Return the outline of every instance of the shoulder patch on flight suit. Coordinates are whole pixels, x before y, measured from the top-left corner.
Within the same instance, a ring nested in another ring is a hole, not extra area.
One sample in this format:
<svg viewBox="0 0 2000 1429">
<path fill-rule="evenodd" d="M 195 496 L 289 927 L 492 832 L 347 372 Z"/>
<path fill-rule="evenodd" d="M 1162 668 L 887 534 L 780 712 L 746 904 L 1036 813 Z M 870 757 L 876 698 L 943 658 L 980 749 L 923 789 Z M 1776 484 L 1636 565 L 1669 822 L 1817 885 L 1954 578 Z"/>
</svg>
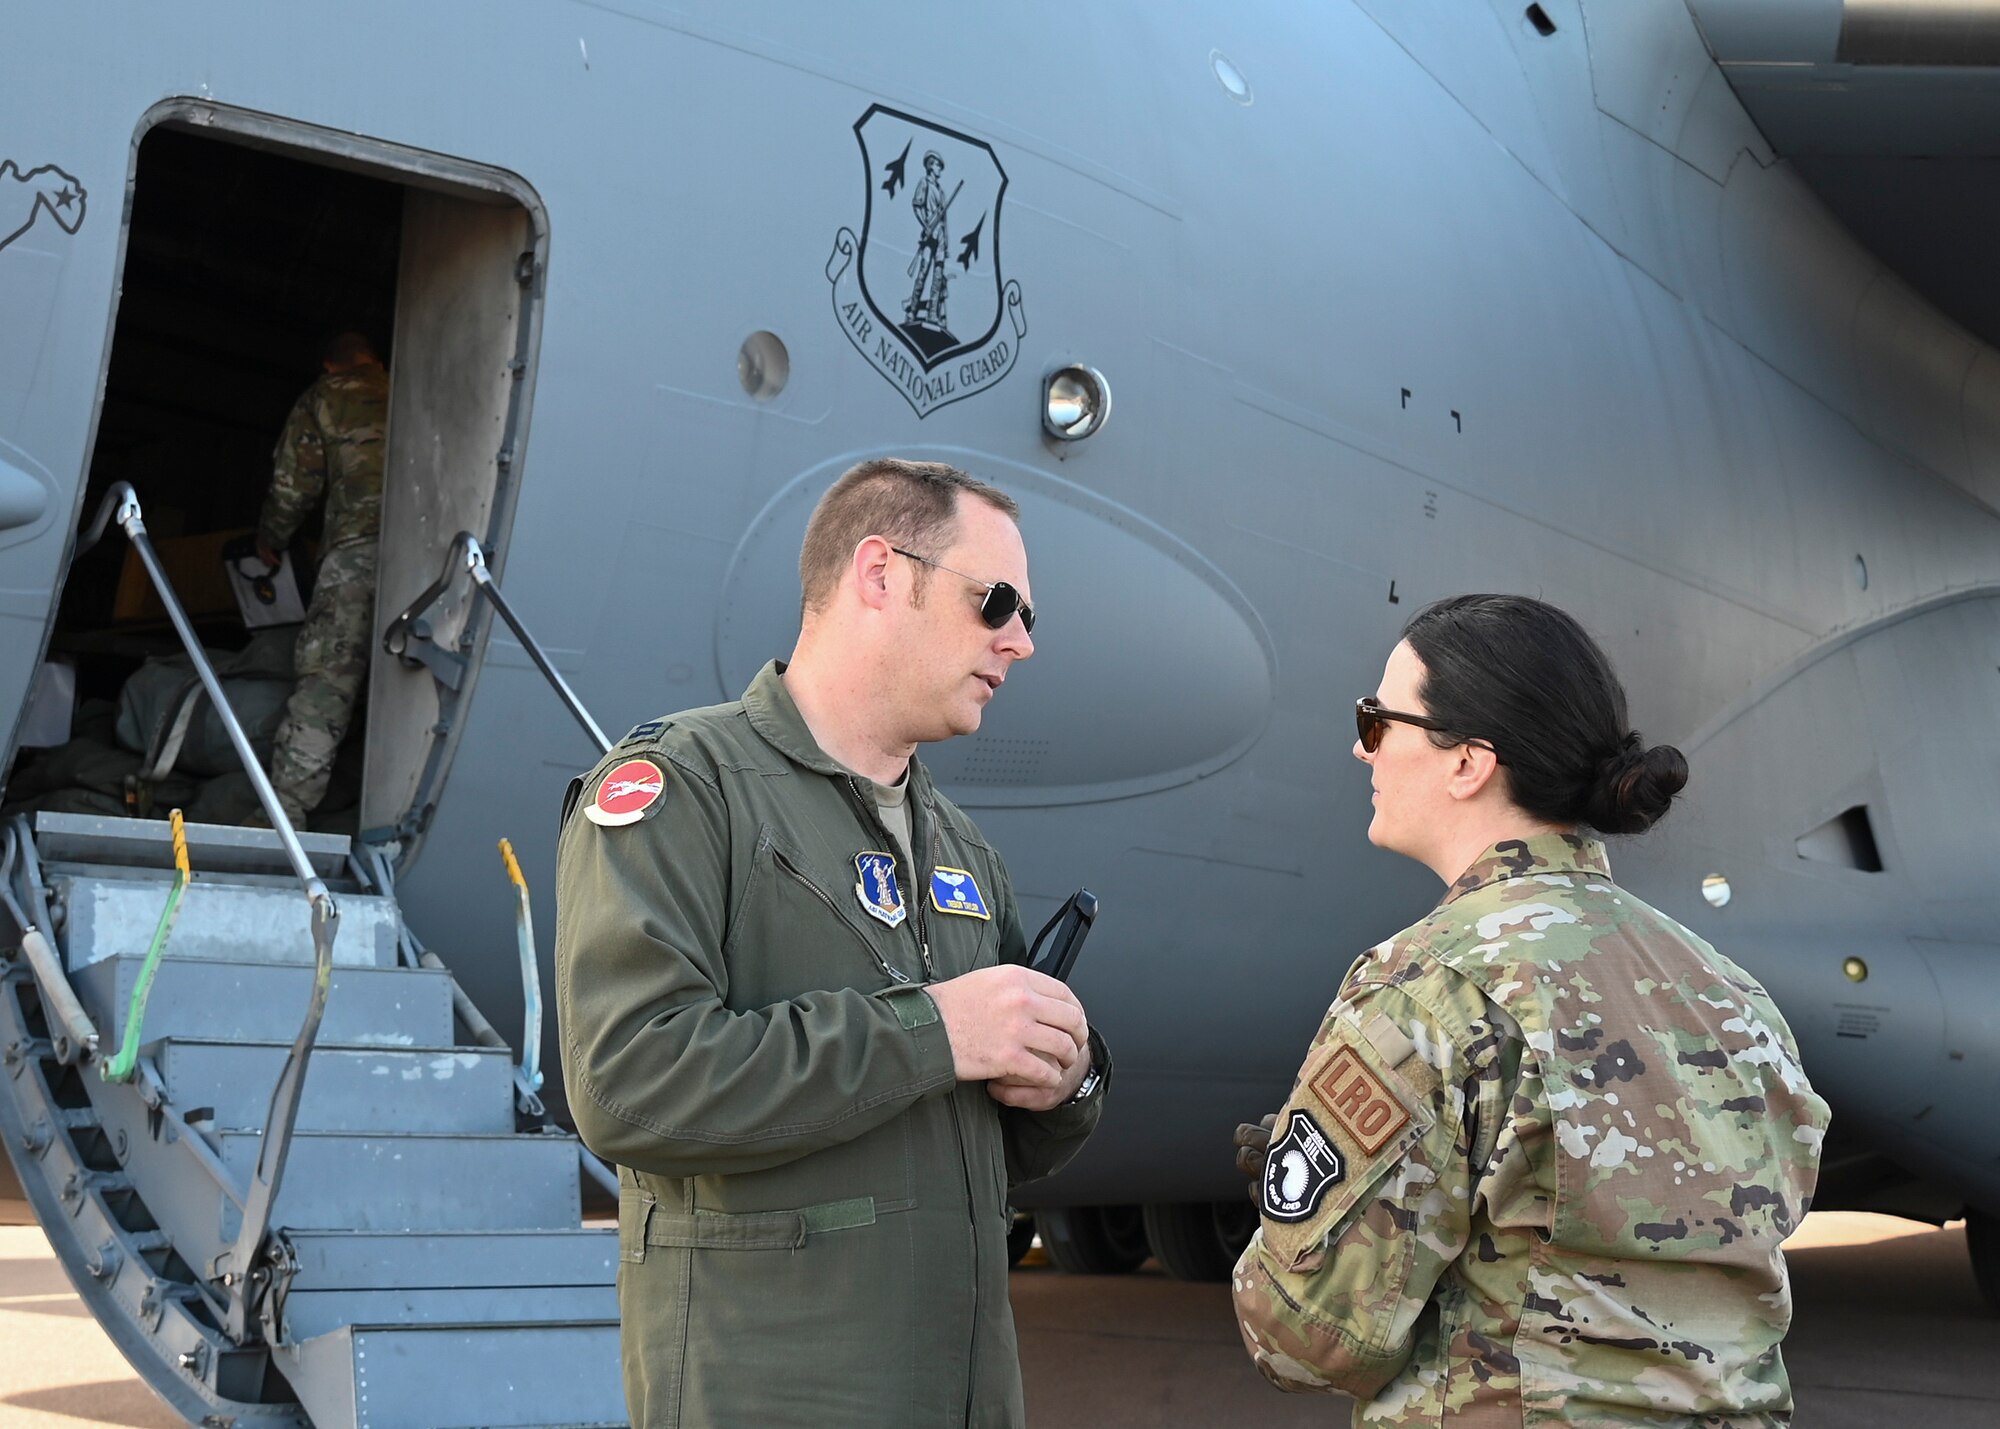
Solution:
<svg viewBox="0 0 2000 1429">
<path fill-rule="evenodd" d="M 939 865 L 932 873 L 930 891 L 931 901 L 938 911 L 990 921 L 991 916 L 973 875 L 967 870 Z"/>
<path fill-rule="evenodd" d="M 589 820 L 601 826 L 614 827 L 632 824 L 650 816 L 664 802 L 665 774 L 659 765 L 648 759 L 628 759 L 614 766 L 601 779 L 584 811 Z"/>
</svg>

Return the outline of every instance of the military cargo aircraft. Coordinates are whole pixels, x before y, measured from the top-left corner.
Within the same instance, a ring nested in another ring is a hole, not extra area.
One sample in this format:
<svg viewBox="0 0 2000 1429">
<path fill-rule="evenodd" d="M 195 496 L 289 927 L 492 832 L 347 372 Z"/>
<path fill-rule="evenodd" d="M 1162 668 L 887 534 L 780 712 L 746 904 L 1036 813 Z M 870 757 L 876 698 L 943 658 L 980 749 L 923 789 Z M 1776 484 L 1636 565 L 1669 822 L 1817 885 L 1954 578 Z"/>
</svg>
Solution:
<svg viewBox="0 0 2000 1429">
<path fill-rule="evenodd" d="M 1768 981 L 1836 1113 L 1818 1204 L 1969 1221 L 1976 1270 L 1999 1290 L 2000 907 L 1986 834 L 2000 799 L 2000 309 L 1987 276 L 2000 26 L 1924 0 L 1558 0 L 1266 7 L 671 6 L 660 0 L 286 7 L 120 3 L 16 6 L 0 76 L 0 760 L 7 811 L 0 913 L 0 1141 L 79 1291 L 139 1371 L 191 1424 L 620 1423 L 611 1232 L 581 1226 L 582 1197 L 609 1177 L 565 1132 L 547 997 L 557 806 L 608 730 L 735 695 L 795 631 L 797 544 L 812 501 L 857 457 L 884 452 L 955 462 L 1018 496 L 1044 624 L 981 730 L 924 758 L 1008 858 L 1031 927 L 1083 883 L 1104 909 L 1074 981 L 1117 1056 L 1110 1112 L 1073 1169 L 1020 1195 L 1066 1269 L 1219 1276 L 1250 1227 L 1228 1132 L 1276 1103 L 1351 957 L 1431 906 L 1429 877 L 1372 847 L 1349 714 L 1412 611 L 1448 592 L 1524 590 L 1578 611 L 1613 653 L 1648 737 L 1680 744 L 1694 769 L 1684 806 L 1652 836 L 1612 850 L 1620 878 Z M 394 373 L 376 655 L 339 795 L 297 836 L 200 818 L 255 795 L 257 662 L 219 554 L 254 519 L 283 417 L 337 327 L 373 332 Z"/>
</svg>

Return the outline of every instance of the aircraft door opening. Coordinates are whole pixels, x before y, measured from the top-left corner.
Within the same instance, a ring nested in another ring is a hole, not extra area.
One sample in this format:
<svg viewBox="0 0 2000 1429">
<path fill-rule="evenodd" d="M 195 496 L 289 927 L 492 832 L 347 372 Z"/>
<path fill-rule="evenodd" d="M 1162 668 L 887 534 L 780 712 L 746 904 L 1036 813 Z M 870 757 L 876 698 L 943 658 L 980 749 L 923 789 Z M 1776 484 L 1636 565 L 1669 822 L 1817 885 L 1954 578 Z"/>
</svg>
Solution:
<svg viewBox="0 0 2000 1429">
<path fill-rule="evenodd" d="M 291 643 L 300 627 L 281 618 L 258 627 L 224 575 L 225 550 L 241 559 L 273 481 L 273 455 L 293 404 L 319 375 L 332 336 L 359 331 L 387 362 L 389 387 L 374 608 L 367 636 L 368 677 L 325 798 L 307 821 L 313 830 L 409 839 L 434 801 L 453 739 L 431 676 L 381 655 L 382 626 L 436 574 L 457 531 L 470 531 L 491 549 L 504 543 L 513 510 L 512 470 L 525 438 L 546 230 L 537 201 L 516 178 L 482 166 L 189 101 L 169 101 L 150 114 L 136 150 L 119 304 L 105 361 L 104 395 L 79 510 L 89 514 L 116 481 L 134 485 L 173 582 L 266 766 L 295 672 Z M 124 542 L 109 539 L 74 560 L 61 588 L 47 659 L 76 694 L 6 772 L 5 808 L 162 817 L 177 805 L 195 822 L 238 823 L 255 801 L 212 716 L 162 742 L 183 702 L 175 639 Z M 326 542 L 321 495 L 289 543 L 303 609 Z M 433 613 L 438 636 L 466 659 L 458 710 L 476 672 L 483 621 L 461 649 L 471 612 L 459 605 Z"/>
</svg>

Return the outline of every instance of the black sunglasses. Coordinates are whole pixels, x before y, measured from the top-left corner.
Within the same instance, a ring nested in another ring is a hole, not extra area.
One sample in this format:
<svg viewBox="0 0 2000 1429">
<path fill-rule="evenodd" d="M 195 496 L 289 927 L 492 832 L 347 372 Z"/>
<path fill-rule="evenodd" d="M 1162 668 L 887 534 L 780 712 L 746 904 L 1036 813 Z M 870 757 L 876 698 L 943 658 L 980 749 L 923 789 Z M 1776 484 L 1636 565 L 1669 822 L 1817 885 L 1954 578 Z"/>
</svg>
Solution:
<svg viewBox="0 0 2000 1429">
<path fill-rule="evenodd" d="M 1430 716 L 1386 709 L 1373 697 L 1360 697 L 1355 702 L 1355 714 L 1358 739 L 1365 753 L 1373 754 L 1379 749 L 1390 722 L 1398 722 L 1437 732 L 1455 733 L 1450 727 Z M 1494 747 L 1486 739 L 1466 738 L 1461 742 L 1478 745 L 1490 750 Z M 1496 752 L 1496 762 L 1505 763 Z"/>
<path fill-rule="evenodd" d="M 1036 614 L 1032 605 L 1022 599 L 1019 592 L 1010 583 L 984 581 L 902 548 L 891 546 L 893 552 L 984 587 L 987 593 L 980 608 L 980 614 L 985 626 L 995 630 L 1002 629 L 1018 612 L 1027 633 L 1032 634 L 1036 623 Z"/>
</svg>

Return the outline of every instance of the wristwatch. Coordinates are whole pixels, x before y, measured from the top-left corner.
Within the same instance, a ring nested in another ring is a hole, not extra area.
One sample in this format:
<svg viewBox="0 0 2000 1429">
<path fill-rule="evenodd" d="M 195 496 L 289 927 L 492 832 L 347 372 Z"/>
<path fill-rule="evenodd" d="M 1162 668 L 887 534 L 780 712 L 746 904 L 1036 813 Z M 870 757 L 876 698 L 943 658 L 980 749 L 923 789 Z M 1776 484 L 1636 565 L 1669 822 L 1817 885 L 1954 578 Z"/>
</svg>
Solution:
<svg viewBox="0 0 2000 1429">
<path fill-rule="evenodd" d="M 1079 1104 L 1096 1092 L 1102 1080 L 1102 1074 L 1094 1058 L 1091 1067 L 1073 1095 L 1060 1105 L 1069 1106 Z"/>
</svg>

